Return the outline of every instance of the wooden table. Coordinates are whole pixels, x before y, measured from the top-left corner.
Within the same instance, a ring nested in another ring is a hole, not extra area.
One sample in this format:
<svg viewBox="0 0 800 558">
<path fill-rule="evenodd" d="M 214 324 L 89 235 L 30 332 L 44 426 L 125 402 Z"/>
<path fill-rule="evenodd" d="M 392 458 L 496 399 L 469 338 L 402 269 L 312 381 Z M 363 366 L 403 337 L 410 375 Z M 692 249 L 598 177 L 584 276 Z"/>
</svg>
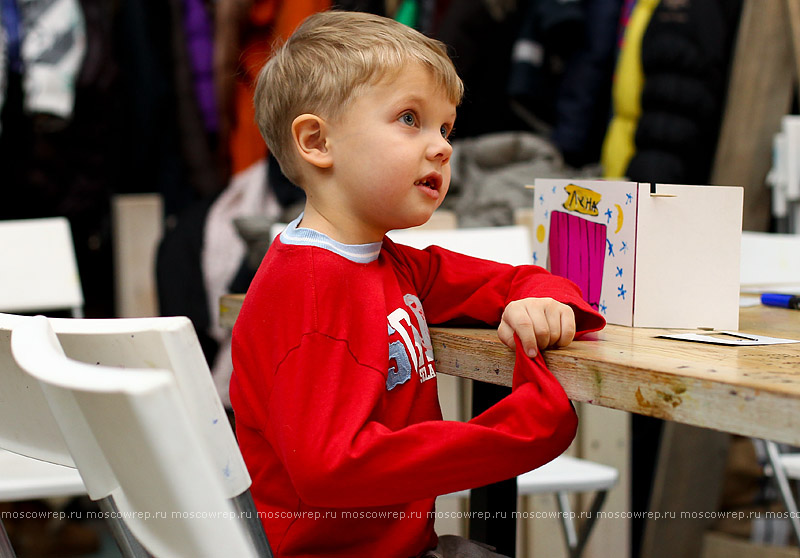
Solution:
<svg viewBox="0 0 800 558">
<path fill-rule="evenodd" d="M 586 336 L 563 349 L 545 351 L 546 361 L 573 401 L 580 401 L 666 420 L 652 475 L 649 511 L 682 511 L 715 512 L 721 494 L 729 440 L 726 432 L 796 444 L 800 444 L 800 344 L 742 347 L 703 344 L 656 338 L 669 330 L 634 328 L 610 325 L 600 332 Z M 498 341 L 492 330 L 431 329 L 438 372 L 509 385 L 514 355 Z M 705 535 L 713 519 L 681 522 L 645 520 L 640 553 L 651 558 L 686 558 L 700 555 Z M 800 338 L 800 311 L 754 306 L 740 310 L 740 331 L 787 338 Z"/>
<path fill-rule="evenodd" d="M 660 334 L 678 331 L 608 325 L 602 332 L 587 335 L 565 348 L 545 351 L 545 360 L 572 400 L 722 431 L 800 445 L 800 344 L 742 347 L 703 344 L 656 338 Z M 438 372 L 510 387 L 514 353 L 499 341 L 494 330 L 432 327 L 431 333 Z M 740 331 L 787 338 L 800 338 L 800 311 L 754 306 L 740 309 Z M 243 295 L 227 295 L 221 298 L 221 324 L 232 326 L 241 307 Z"/>
</svg>

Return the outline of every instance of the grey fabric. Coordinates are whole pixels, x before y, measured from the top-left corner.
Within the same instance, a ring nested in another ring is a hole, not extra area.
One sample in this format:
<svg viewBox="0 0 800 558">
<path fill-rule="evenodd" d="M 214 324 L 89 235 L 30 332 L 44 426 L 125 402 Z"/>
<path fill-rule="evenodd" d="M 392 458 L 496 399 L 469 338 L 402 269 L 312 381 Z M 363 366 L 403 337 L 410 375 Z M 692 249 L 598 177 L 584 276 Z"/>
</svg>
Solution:
<svg viewBox="0 0 800 558">
<path fill-rule="evenodd" d="M 536 178 L 582 178 L 599 177 L 601 173 L 599 167 L 589 167 L 577 169 L 565 165 L 558 150 L 547 140 L 534 134 L 525 132 L 503 132 L 470 138 L 455 142 L 451 163 L 452 174 L 450 190 L 443 207 L 456 213 L 460 227 L 504 226 L 514 224 L 514 210 L 533 208 L 533 190 L 525 188 L 526 184 L 531 186 Z"/>
</svg>

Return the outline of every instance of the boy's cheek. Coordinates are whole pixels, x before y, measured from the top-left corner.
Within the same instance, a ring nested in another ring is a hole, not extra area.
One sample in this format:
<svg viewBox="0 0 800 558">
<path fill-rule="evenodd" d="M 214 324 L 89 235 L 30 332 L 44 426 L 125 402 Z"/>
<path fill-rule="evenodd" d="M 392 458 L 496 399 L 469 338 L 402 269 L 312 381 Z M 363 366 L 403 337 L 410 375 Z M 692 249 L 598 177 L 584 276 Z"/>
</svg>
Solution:
<svg viewBox="0 0 800 558">
<path fill-rule="evenodd" d="M 441 194 L 440 198 L 440 204 L 442 199 L 446 196 L 449 191 L 450 181 L 450 173 L 448 172 L 447 174 L 443 174 L 443 180 L 440 189 Z"/>
</svg>

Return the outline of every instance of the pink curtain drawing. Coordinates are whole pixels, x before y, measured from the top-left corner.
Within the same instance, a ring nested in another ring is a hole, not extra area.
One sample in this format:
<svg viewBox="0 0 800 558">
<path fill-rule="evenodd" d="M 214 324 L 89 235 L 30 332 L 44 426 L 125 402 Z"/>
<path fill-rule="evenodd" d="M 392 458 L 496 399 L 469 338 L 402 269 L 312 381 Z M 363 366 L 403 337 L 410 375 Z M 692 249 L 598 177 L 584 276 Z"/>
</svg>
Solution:
<svg viewBox="0 0 800 558">
<path fill-rule="evenodd" d="M 550 219 L 549 248 L 550 269 L 553 274 L 570 279 L 579 286 L 585 301 L 597 309 L 599 305 L 602 287 L 607 231 L 607 225 L 592 222 L 577 216 L 558 211 L 552 211 Z"/>
</svg>

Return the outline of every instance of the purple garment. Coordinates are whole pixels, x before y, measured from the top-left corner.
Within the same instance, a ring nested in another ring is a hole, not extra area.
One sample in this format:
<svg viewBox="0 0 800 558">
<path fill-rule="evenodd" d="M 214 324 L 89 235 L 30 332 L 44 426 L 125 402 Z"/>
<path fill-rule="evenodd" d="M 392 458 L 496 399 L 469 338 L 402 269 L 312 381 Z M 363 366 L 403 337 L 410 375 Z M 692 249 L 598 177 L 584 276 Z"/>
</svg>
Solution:
<svg viewBox="0 0 800 558">
<path fill-rule="evenodd" d="M 184 30 L 188 56 L 193 78 L 195 93 L 206 131 L 217 132 L 219 127 L 218 112 L 214 89 L 213 70 L 213 32 L 210 17 L 202 0 L 184 0 Z"/>
<path fill-rule="evenodd" d="M 15 0 L 3 0 L 0 3 L 0 10 L 2 13 L 2 25 L 5 30 L 7 42 L 8 62 L 10 69 L 17 73 L 21 73 L 22 69 L 22 62 L 20 54 L 21 50 L 21 43 L 20 18 L 17 5 Z"/>
</svg>

